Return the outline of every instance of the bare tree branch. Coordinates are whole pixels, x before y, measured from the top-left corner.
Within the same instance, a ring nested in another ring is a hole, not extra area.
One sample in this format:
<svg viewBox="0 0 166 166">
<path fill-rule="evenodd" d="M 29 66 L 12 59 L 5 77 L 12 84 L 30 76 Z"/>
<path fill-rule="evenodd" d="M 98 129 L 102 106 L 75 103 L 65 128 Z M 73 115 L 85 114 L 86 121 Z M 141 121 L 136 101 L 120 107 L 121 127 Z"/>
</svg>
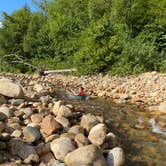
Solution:
<svg viewBox="0 0 166 166">
<path fill-rule="evenodd" d="M 0 58 L 0 62 L 2 63 L 9 64 L 17 64 L 15 63 L 19 64 L 22 64 L 26 66 L 28 66 L 32 68 L 37 69 L 37 67 L 23 60 L 23 57 L 19 56 L 16 54 L 7 54 L 9 55 L 4 55 L 4 56 Z"/>
</svg>

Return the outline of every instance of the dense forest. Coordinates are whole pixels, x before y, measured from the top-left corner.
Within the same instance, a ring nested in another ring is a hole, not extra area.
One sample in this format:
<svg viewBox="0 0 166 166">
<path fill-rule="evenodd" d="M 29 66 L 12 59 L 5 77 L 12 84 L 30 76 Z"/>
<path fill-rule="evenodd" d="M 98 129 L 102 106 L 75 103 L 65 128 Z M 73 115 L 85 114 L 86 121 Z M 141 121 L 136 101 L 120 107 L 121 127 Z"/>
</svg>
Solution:
<svg viewBox="0 0 166 166">
<path fill-rule="evenodd" d="M 10 15 L 4 12 L 2 22 L 3 26 L 0 30 L 0 71 L 23 72 L 32 72 L 42 65 L 47 69 L 74 68 L 78 69 L 79 73 L 84 74 L 91 74 L 99 72 L 106 72 L 112 74 L 135 74 L 148 71 L 154 71 L 166 72 L 166 0 L 44 0 L 38 1 L 32 0 L 35 5 L 37 5 L 39 10 L 36 12 L 32 12 L 26 5 L 24 8 L 15 11 Z"/>
</svg>

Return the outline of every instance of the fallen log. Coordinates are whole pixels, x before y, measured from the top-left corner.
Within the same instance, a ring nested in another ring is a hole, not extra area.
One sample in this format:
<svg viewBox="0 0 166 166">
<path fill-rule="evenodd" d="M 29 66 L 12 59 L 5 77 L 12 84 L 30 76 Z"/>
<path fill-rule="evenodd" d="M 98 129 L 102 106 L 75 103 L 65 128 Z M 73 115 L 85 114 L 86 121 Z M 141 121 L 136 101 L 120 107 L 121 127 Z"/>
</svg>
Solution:
<svg viewBox="0 0 166 166">
<path fill-rule="evenodd" d="M 76 72 L 78 70 L 76 69 L 60 69 L 56 70 L 50 70 L 44 71 L 44 74 L 50 74 L 59 73 L 72 72 Z"/>
</svg>

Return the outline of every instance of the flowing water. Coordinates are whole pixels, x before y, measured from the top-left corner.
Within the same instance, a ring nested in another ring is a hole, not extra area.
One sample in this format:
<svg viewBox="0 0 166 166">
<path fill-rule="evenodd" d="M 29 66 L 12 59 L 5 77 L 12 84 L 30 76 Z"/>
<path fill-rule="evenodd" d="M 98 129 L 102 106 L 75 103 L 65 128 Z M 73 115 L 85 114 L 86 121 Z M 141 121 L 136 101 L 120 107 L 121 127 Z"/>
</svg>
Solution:
<svg viewBox="0 0 166 166">
<path fill-rule="evenodd" d="M 166 116 L 160 116 L 162 117 L 151 115 L 139 106 L 132 105 L 128 104 L 117 104 L 113 103 L 109 100 L 99 99 L 95 99 L 87 101 L 82 101 L 66 100 L 67 103 L 72 104 L 79 110 L 86 112 L 91 112 L 94 114 L 102 114 L 105 118 L 108 125 L 112 132 L 117 135 L 119 140 L 119 145 L 125 150 L 126 160 L 127 166 L 166 166 L 166 129 L 157 125 L 156 122 L 159 118 L 165 124 L 166 120 Z"/>
</svg>

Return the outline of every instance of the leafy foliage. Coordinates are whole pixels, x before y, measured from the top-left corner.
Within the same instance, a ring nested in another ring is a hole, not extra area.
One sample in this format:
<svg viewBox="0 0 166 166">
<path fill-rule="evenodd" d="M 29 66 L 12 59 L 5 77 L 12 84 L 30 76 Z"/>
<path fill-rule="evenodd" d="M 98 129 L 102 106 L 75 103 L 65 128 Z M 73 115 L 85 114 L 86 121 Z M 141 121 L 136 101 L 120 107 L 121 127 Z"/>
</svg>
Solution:
<svg viewBox="0 0 166 166">
<path fill-rule="evenodd" d="M 157 0 L 120 0 L 31 0 L 36 4 L 40 11 L 34 13 L 26 6 L 23 8 L 12 13 L 11 15 L 3 14 L 3 26 L 0 30 L 0 55 L 1 71 L 12 71 L 27 72 L 32 71 L 41 64 L 50 69 L 76 67 L 81 74 L 89 74 L 99 72 L 107 72 L 113 74 L 134 74 L 154 70 L 164 72 L 166 71 L 166 21 L 165 17 L 166 13 L 166 0 L 157 1 Z M 19 63 L 13 63 L 17 61 Z"/>
</svg>

